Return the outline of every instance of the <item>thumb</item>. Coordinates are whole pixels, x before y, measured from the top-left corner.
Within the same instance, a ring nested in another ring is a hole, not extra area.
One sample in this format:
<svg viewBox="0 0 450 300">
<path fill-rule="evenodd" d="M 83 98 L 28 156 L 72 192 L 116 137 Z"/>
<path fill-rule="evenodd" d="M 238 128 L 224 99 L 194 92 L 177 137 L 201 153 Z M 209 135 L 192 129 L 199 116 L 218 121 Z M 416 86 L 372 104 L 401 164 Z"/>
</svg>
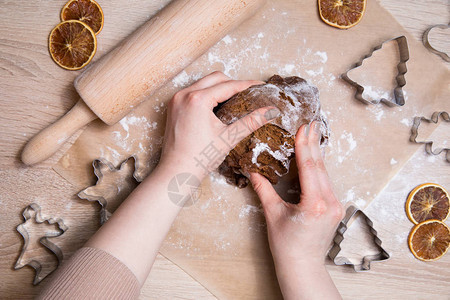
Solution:
<svg viewBox="0 0 450 300">
<path fill-rule="evenodd" d="M 243 139 L 270 121 L 280 116 L 281 113 L 279 109 L 275 107 L 270 106 L 257 109 L 245 116 L 231 124 L 227 126 L 227 131 L 229 132 L 228 137 L 233 137 L 227 143 L 233 147 L 230 148 L 233 148 Z"/>
<path fill-rule="evenodd" d="M 253 188 L 260 199 L 263 206 L 264 210 L 269 209 L 271 205 L 278 203 L 279 201 L 283 201 L 275 190 L 270 182 L 262 175 L 258 173 L 250 173 L 250 180 L 252 184 Z"/>
</svg>

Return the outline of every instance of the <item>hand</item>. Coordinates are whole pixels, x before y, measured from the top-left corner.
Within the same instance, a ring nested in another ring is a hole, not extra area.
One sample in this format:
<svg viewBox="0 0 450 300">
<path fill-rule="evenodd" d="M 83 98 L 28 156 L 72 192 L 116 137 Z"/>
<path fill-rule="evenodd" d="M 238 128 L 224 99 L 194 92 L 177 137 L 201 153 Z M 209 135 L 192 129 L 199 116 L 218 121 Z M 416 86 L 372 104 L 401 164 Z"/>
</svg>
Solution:
<svg viewBox="0 0 450 300">
<path fill-rule="evenodd" d="M 278 279 L 285 298 L 320 299 L 330 299 L 334 296 L 339 296 L 324 266 L 324 260 L 338 224 L 343 216 L 343 209 L 341 204 L 335 196 L 323 162 L 319 145 L 321 123 L 313 122 L 308 134 L 308 125 L 303 125 L 297 132 L 295 143 L 296 160 L 299 172 L 301 191 L 299 204 L 291 204 L 283 201 L 266 178 L 256 173 L 251 174 L 251 182 L 262 203 L 267 223 L 269 243 L 274 260 Z M 328 278 L 328 289 L 326 289 L 326 278 Z"/>
<path fill-rule="evenodd" d="M 169 104 L 163 148 L 159 167 L 163 166 L 165 170 L 182 170 L 197 175 L 200 179 L 209 172 L 218 167 L 228 153 L 237 143 L 270 120 L 277 117 L 280 113 L 278 109 L 273 107 L 266 107 L 258 109 L 239 120 L 228 126 L 222 123 L 213 113 L 213 108 L 237 93 L 253 85 L 265 83 L 258 81 L 242 81 L 232 80 L 220 72 L 214 72 L 190 86 L 176 93 Z"/>
<path fill-rule="evenodd" d="M 252 85 L 262 83 L 258 81 L 236 81 L 232 80 L 220 72 L 215 72 L 207 76 L 185 89 L 177 93 L 170 102 L 168 109 L 167 124 L 161 159 L 157 167 L 128 197 L 120 206 L 113 215 L 88 242 L 87 246 L 103 250 L 113 255 L 126 265 L 136 276 L 142 285 L 145 282 L 161 245 L 173 222 L 183 206 L 184 202 L 174 201 L 168 189 L 175 176 L 180 173 L 188 172 L 200 179 L 209 171 L 218 166 L 223 160 L 225 156 L 239 141 L 277 115 L 268 112 L 272 108 L 268 107 L 259 109 L 228 126 L 222 123 L 214 114 L 212 110 L 218 103 L 226 100 L 236 93 L 247 88 Z M 202 153 L 209 145 L 213 145 L 218 152 L 212 161 L 205 161 L 206 170 L 199 166 L 195 158 L 203 158 Z M 240 129 L 232 141 L 227 134 L 220 136 L 225 131 L 235 132 L 232 129 Z M 185 192 L 187 196 L 192 197 L 190 188 L 185 190 L 181 188 L 178 194 Z"/>
</svg>

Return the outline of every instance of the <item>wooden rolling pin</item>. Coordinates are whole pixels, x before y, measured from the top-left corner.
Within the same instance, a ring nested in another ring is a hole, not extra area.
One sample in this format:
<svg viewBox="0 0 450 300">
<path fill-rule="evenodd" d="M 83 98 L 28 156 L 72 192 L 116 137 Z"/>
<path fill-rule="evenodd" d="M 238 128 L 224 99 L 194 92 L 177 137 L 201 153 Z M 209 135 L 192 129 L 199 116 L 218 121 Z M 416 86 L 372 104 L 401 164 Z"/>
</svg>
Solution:
<svg viewBox="0 0 450 300">
<path fill-rule="evenodd" d="M 53 155 L 66 140 L 78 130 L 98 117 L 107 124 L 112 125 L 121 119 L 129 112 L 170 79 L 181 71 L 216 43 L 235 27 L 248 18 L 263 4 L 266 0 L 230 0 L 222 1 L 200 0 L 177 0 L 172 2 L 154 17 L 137 30 L 114 49 L 88 68 L 75 79 L 75 87 L 81 98 L 70 111 L 55 123 L 38 133 L 25 147 L 22 153 L 22 160 L 25 164 L 30 165 L 43 161 Z"/>
</svg>

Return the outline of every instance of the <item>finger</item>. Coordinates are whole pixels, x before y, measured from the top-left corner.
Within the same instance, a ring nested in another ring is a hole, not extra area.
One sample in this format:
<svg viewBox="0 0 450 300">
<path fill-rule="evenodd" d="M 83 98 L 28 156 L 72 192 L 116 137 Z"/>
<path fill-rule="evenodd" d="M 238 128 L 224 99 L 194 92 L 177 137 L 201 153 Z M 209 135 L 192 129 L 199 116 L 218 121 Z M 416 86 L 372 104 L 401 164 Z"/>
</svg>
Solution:
<svg viewBox="0 0 450 300">
<path fill-rule="evenodd" d="M 229 81 L 231 78 L 219 71 L 214 71 L 216 72 L 211 73 L 197 81 L 188 87 L 182 90 L 181 92 L 186 94 L 190 92 L 207 88 L 215 85 L 222 82 Z"/>
<path fill-rule="evenodd" d="M 243 117 L 235 122 L 231 124 L 226 127 L 224 132 L 220 137 L 225 140 L 230 147 L 230 149 L 234 148 L 240 141 L 267 123 L 271 120 L 277 118 L 281 114 L 278 108 L 269 106 L 258 109 Z"/>
<path fill-rule="evenodd" d="M 264 210 L 268 209 L 270 210 L 271 205 L 278 203 L 283 200 L 281 198 L 275 190 L 270 182 L 265 177 L 258 173 L 250 173 L 250 180 L 252 184 L 253 188 L 258 196 L 263 206 Z"/>
<path fill-rule="evenodd" d="M 320 186 L 322 190 L 328 192 L 332 191 L 331 183 L 323 160 L 322 155 L 320 148 L 321 128 L 322 124 L 318 121 L 314 121 L 311 125 L 311 129 L 309 133 L 308 141 L 310 148 L 312 157 L 315 162 L 316 167 L 317 171 L 317 175 Z"/>
<path fill-rule="evenodd" d="M 218 83 L 213 86 L 208 87 L 201 90 L 193 91 L 191 95 L 200 99 L 206 99 L 209 103 L 212 108 L 216 106 L 220 103 L 225 101 L 237 93 L 244 90 L 253 85 L 261 84 L 261 81 L 245 80 L 230 80 Z"/>
<path fill-rule="evenodd" d="M 318 180 L 316 164 L 312 156 L 311 150 L 309 145 L 308 134 L 309 125 L 304 123 L 297 132 L 295 142 L 295 153 L 296 161 L 298 169 L 300 184 L 302 195 L 306 195 L 305 200 L 308 201 L 307 199 L 313 199 L 320 194 L 320 188 Z"/>
</svg>

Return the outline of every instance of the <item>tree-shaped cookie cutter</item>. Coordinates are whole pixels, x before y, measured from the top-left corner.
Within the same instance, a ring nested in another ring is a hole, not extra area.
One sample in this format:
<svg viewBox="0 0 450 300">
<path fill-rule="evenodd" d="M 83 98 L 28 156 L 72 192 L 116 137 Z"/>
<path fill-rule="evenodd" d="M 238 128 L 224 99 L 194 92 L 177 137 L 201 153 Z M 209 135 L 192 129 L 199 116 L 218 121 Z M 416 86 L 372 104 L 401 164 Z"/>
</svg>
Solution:
<svg viewBox="0 0 450 300">
<path fill-rule="evenodd" d="M 403 106 L 405 103 L 405 99 L 402 87 L 406 85 L 405 75 L 407 71 L 406 63 L 409 59 L 409 53 L 407 39 L 405 36 L 400 36 L 395 38 L 388 40 L 375 47 L 369 54 L 365 56 L 351 68 L 348 71 L 341 75 L 341 78 L 348 82 L 356 88 L 355 98 L 360 101 L 366 104 L 378 104 L 381 102 L 391 107 L 394 106 Z M 372 56 L 375 51 L 382 49 L 383 45 L 387 43 L 391 43 L 396 42 L 399 50 L 399 63 L 397 64 L 397 68 L 398 72 L 396 78 L 397 85 L 394 89 L 394 102 L 384 98 L 373 100 L 368 100 L 363 97 L 364 87 L 352 80 L 348 77 L 348 73 L 353 70 L 358 68 L 362 65 L 364 60 Z"/>
<path fill-rule="evenodd" d="M 28 265 L 35 269 L 35 276 L 33 282 L 35 286 L 46 277 L 41 277 L 42 265 L 38 260 L 33 259 L 25 264 L 20 264 L 29 246 L 30 238 L 28 231 L 24 225 L 26 222 L 34 217 L 38 224 L 46 222 L 50 225 L 56 224 L 58 228 L 59 232 L 50 233 L 39 239 L 40 243 L 51 251 L 56 256 L 59 266 L 63 259 L 63 251 L 48 239 L 62 235 L 69 228 L 64 223 L 62 219 L 54 218 L 44 219 L 41 214 L 41 209 L 39 205 L 35 203 L 32 203 L 24 209 L 22 214 L 25 222 L 17 226 L 16 230 L 21 234 L 24 240 L 24 245 L 13 269 L 20 269 L 26 265 Z"/>
<path fill-rule="evenodd" d="M 419 144 L 425 144 L 425 149 L 428 154 L 433 155 L 438 155 L 442 153 L 442 152 L 446 152 L 446 159 L 450 164 L 450 148 L 438 148 L 434 152 L 432 148 L 433 144 L 433 141 L 417 141 L 418 133 L 419 128 L 422 121 L 428 122 L 429 123 L 433 123 L 437 124 L 439 122 L 439 118 L 447 122 L 450 122 L 450 116 L 448 112 L 444 111 L 437 111 L 432 114 L 431 118 L 419 117 L 415 117 L 411 131 L 410 141 Z"/>
<path fill-rule="evenodd" d="M 333 241 L 334 243 L 332 247 L 328 253 L 328 255 L 335 265 L 352 265 L 356 272 L 369 271 L 371 262 L 387 260 L 390 256 L 382 247 L 382 241 L 378 238 L 377 233 L 373 226 L 373 223 L 367 215 L 363 213 L 360 209 L 353 205 L 352 205 L 347 208 L 345 217 L 340 223 L 337 229 L 335 237 Z M 359 211 L 363 219 L 369 227 L 371 235 L 373 236 L 373 240 L 379 250 L 379 253 L 372 255 L 368 255 L 364 256 L 360 264 L 354 264 L 351 260 L 346 257 L 338 256 L 341 250 L 340 246 L 344 238 L 344 234 L 348 228 L 348 223 Z"/>
</svg>

